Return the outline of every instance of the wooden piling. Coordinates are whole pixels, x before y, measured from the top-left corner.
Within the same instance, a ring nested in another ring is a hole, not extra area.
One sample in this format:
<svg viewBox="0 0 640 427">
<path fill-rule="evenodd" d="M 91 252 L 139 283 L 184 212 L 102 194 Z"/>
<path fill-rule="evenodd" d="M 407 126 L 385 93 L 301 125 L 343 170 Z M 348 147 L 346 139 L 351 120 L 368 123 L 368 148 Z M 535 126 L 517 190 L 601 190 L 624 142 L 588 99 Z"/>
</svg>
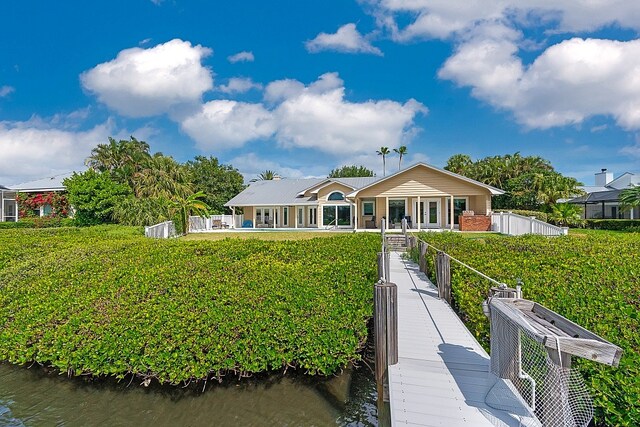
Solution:
<svg viewBox="0 0 640 427">
<path fill-rule="evenodd" d="M 378 278 L 388 282 L 390 281 L 390 273 L 389 269 L 390 261 L 390 252 L 378 252 L 377 256 L 378 270 Z M 384 255 L 384 261 L 383 258 L 383 253 Z"/>
<path fill-rule="evenodd" d="M 397 284 L 381 281 L 375 284 L 374 295 L 374 328 L 375 350 L 375 374 L 379 400 L 384 400 L 388 401 L 388 392 L 385 394 L 385 385 L 388 366 L 398 363 L 398 334 L 397 305 Z"/>
<path fill-rule="evenodd" d="M 427 262 L 426 258 L 427 248 L 428 248 L 426 243 L 420 240 L 419 245 L 419 270 L 424 273 L 427 274 Z"/>
<path fill-rule="evenodd" d="M 450 261 L 449 256 L 445 253 L 441 251 L 437 253 L 436 266 L 436 278 L 438 289 L 439 297 L 445 300 L 450 304 L 451 302 L 451 284 L 450 265 Z"/>
</svg>

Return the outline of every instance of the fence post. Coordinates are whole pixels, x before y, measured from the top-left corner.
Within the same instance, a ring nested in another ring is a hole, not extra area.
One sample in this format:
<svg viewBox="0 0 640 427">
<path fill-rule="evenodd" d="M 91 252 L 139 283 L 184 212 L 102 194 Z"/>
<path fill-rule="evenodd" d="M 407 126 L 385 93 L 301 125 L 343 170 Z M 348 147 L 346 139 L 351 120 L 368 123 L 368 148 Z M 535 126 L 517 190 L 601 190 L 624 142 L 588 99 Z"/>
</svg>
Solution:
<svg viewBox="0 0 640 427">
<path fill-rule="evenodd" d="M 562 235 L 568 235 L 569 231 L 569 227 L 562 227 Z"/>
<path fill-rule="evenodd" d="M 375 374 L 379 400 L 388 400 L 388 389 L 385 388 L 385 378 L 387 374 L 387 369 L 389 365 L 395 365 L 398 361 L 397 307 L 397 288 L 396 284 L 382 281 L 375 283 L 374 292 L 374 328 L 375 350 Z"/>
<path fill-rule="evenodd" d="M 530 219 L 530 234 L 534 234 L 534 230 L 535 220 L 536 218 L 533 216 L 531 216 Z"/>
<path fill-rule="evenodd" d="M 386 242 L 385 233 L 386 223 L 386 219 L 382 218 L 380 224 L 381 231 L 382 247 L 382 251 L 385 252 L 386 252 Z"/>
<path fill-rule="evenodd" d="M 378 275 L 379 279 L 384 280 L 388 282 L 390 279 L 390 271 L 389 267 L 390 261 L 390 252 L 378 252 L 377 256 L 378 268 Z"/>
<path fill-rule="evenodd" d="M 419 243 L 419 270 L 424 273 L 426 274 L 427 272 L 426 259 L 427 245 L 425 242 L 421 241 Z"/>
<path fill-rule="evenodd" d="M 169 238 L 169 229 L 168 222 L 165 222 L 163 225 L 163 230 L 164 238 Z"/>
<path fill-rule="evenodd" d="M 449 258 L 447 254 L 443 252 L 437 252 L 437 266 L 436 273 L 439 297 L 446 300 L 450 305 L 451 301 L 451 287 L 450 266 L 450 262 Z"/>
</svg>

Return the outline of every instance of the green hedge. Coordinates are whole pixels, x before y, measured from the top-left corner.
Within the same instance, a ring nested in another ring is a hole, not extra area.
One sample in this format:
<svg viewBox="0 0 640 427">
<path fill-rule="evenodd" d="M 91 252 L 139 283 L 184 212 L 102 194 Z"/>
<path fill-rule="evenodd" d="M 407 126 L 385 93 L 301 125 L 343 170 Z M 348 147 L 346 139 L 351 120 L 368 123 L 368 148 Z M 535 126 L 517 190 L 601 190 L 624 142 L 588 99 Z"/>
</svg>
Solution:
<svg viewBox="0 0 640 427">
<path fill-rule="evenodd" d="M 600 425 L 640 426 L 640 301 L 640 235 L 631 233 L 627 234 L 572 235 L 550 239 L 542 236 L 500 237 L 481 239 L 466 239 L 456 233 L 420 233 L 421 238 L 491 277 L 514 286 L 517 278 L 523 279 L 523 297 L 540 303 L 623 348 L 624 353 L 619 367 L 614 368 L 577 358 L 576 363 L 590 387 L 596 410 L 596 421 Z M 452 289 L 455 310 L 488 351 L 489 321 L 482 313 L 481 304 L 492 284 L 455 263 L 451 263 Z M 411 256 L 417 257 L 415 249 Z"/>
<path fill-rule="evenodd" d="M 36 218 L 22 218 L 16 222 L 0 222 L 0 229 L 32 228 L 43 228 L 66 227 L 74 226 L 75 224 L 73 218 L 45 217 L 40 217 Z"/>
<path fill-rule="evenodd" d="M 640 219 L 636 219 L 632 220 L 628 219 L 587 219 L 585 222 L 587 228 L 603 230 L 631 231 L 637 231 L 638 228 L 640 228 Z"/>
<path fill-rule="evenodd" d="M 534 217 L 539 220 L 541 221 L 548 222 L 548 214 L 544 212 L 537 211 L 523 210 L 511 210 L 498 209 L 496 210 L 492 211 L 497 213 L 504 212 L 512 212 L 512 213 L 528 217 Z"/>
<path fill-rule="evenodd" d="M 241 375 L 290 367 L 309 374 L 330 375 L 358 358 L 367 337 L 367 323 L 372 315 L 372 286 L 376 278 L 376 253 L 379 249 L 379 236 L 363 233 L 296 241 L 270 241 L 227 239 L 220 241 L 151 240 L 137 235 L 140 230 L 113 226 L 38 230 L 4 230 L 0 247 L 0 339 L 0 359 L 19 364 L 38 362 L 75 375 L 114 376 L 120 378 L 129 373 L 171 384 L 228 374 Z"/>
</svg>

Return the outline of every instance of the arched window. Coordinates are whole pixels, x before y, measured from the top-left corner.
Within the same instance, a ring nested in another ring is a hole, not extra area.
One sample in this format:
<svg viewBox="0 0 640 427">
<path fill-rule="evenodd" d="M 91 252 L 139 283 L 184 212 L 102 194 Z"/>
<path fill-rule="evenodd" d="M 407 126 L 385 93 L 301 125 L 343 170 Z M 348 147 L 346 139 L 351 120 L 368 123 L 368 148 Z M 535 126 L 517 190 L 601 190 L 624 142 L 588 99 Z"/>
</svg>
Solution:
<svg viewBox="0 0 640 427">
<path fill-rule="evenodd" d="M 344 200 L 344 194 L 338 191 L 334 191 L 336 192 L 332 192 L 328 197 L 328 200 Z"/>
</svg>

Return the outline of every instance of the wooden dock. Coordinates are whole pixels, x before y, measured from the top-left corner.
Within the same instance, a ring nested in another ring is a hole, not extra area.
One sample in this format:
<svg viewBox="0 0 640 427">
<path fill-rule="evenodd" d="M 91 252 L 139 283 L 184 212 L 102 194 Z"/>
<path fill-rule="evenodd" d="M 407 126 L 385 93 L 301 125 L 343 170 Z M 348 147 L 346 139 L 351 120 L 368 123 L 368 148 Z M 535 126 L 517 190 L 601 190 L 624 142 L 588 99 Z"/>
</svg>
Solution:
<svg viewBox="0 0 640 427">
<path fill-rule="evenodd" d="M 390 265 L 390 281 L 397 284 L 398 302 L 398 363 L 389 367 L 388 373 L 390 408 L 392 425 L 453 426 L 540 426 L 539 422 L 508 384 L 491 373 L 489 357 L 446 302 L 438 298 L 437 288 L 419 270 L 417 265 L 401 258 L 399 253 L 392 251 Z"/>
</svg>

